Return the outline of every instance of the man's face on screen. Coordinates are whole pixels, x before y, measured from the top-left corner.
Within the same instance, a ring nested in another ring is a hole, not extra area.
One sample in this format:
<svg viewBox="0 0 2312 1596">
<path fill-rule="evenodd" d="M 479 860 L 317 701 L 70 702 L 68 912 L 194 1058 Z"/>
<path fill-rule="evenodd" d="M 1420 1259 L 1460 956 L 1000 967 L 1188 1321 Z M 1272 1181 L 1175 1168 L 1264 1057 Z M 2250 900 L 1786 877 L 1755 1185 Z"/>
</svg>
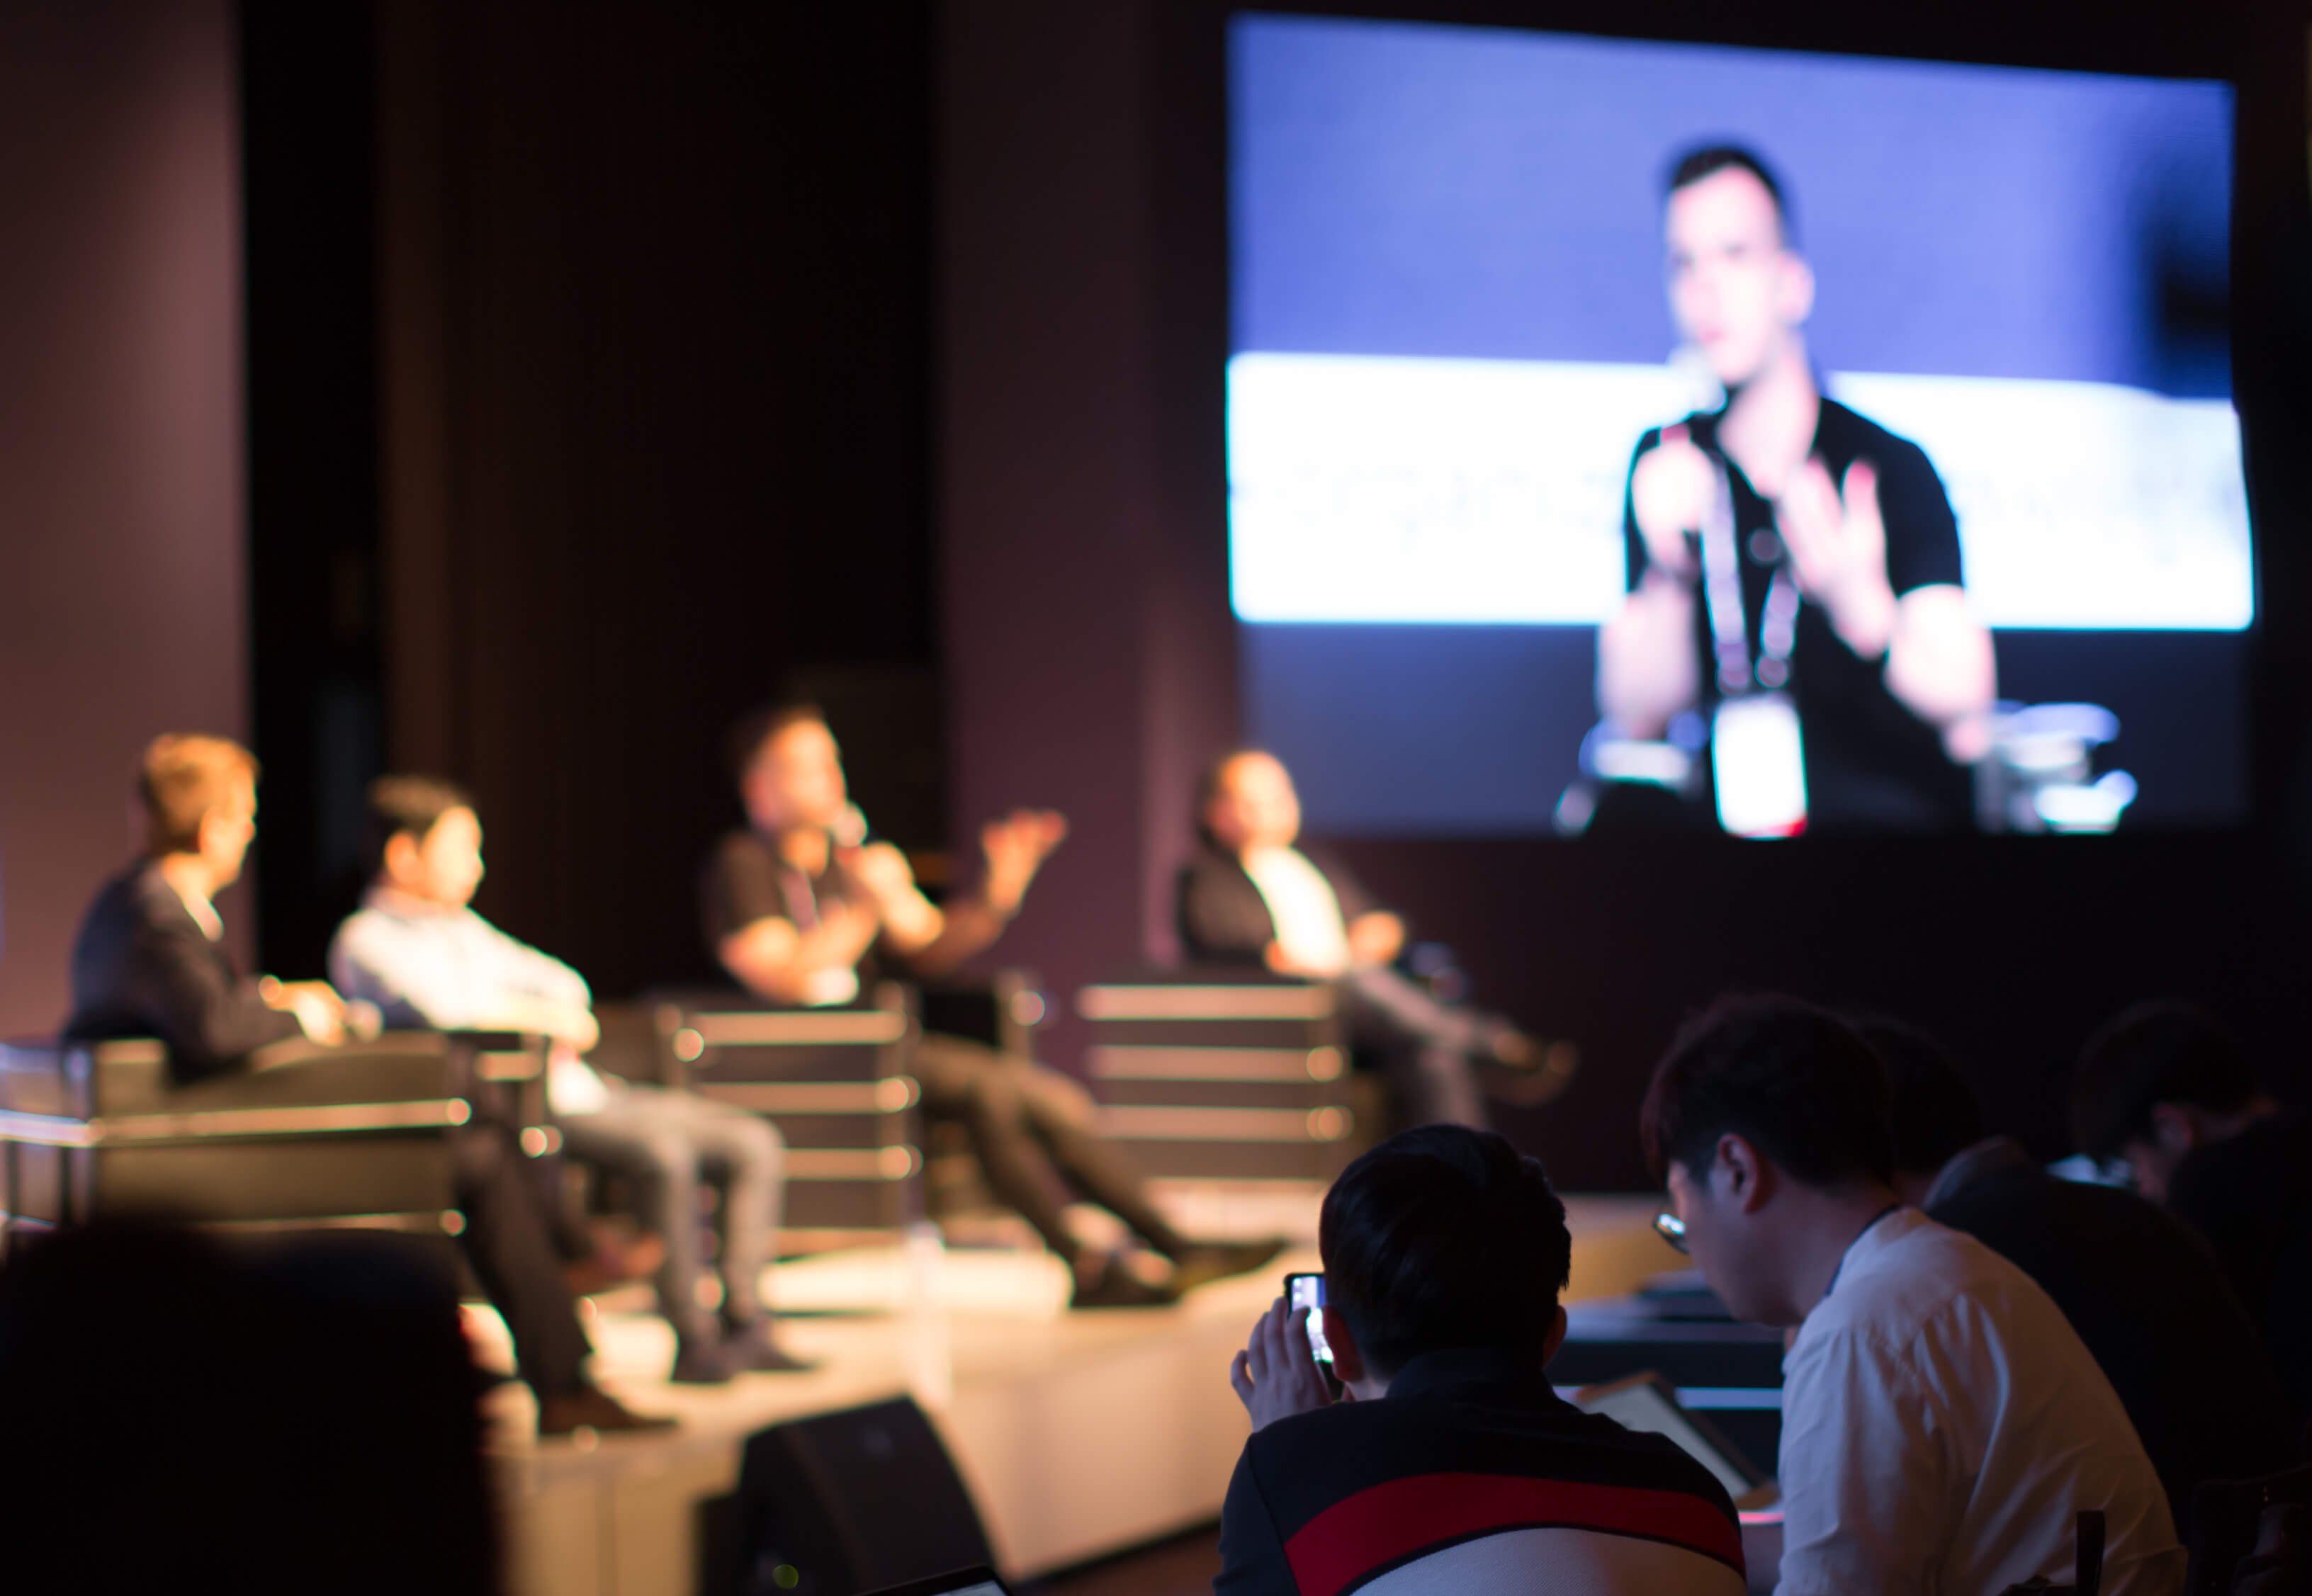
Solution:
<svg viewBox="0 0 2312 1596">
<path fill-rule="evenodd" d="M 758 828 L 774 833 L 805 828 L 833 829 L 844 816 L 849 801 L 837 745 L 828 728 L 814 720 L 789 724 L 766 741 L 758 752 L 743 785 L 749 815 Z"/>
<path fill-rule="evenodd" d="M 1206 826 L 1222 846 L 1238 853 L 1248 848 L 1289 846 L 1298 837 L 1301 814 L 1292 779 L 1280 762 L 1265 754 L 1246 754 L 1230 760 L 1223 769 L 1204 817 Z"/>
<path fill-rule="evenodd" d="M 1749 381 L 1785 351 L 1812 307 L 1812 278 L 1805 264 L 1786 244 L 1774 197 L 1754 174 L 1738 167 L 1722 169 L 1673 192 L 1666 207 L 1667 280 L 1670 307 L 1681 332 L 1702 352 L 1719 381 L 1731 390 Z"/>
</svg>

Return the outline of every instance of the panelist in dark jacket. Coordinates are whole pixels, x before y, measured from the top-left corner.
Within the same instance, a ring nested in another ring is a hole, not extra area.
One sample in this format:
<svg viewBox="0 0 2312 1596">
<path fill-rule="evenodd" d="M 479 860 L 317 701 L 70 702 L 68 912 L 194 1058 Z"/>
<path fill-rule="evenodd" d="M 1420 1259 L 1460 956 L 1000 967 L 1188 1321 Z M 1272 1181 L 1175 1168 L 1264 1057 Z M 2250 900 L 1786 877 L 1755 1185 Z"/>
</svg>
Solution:
<svg viewBox="0 0 2312 1596">
<path fill-rule="evenodd" d="M 212 898 L 236 879 L 255 832 L 257 761 L 227 738 L 163 735 L 146 749 L 139 787 L 148 826 L 147 856 L 101 888 L 83 922 L 72 959 L 74 1011 L 64 1033 L 71 1041 L 155 1036 L 167 1047 L 172 1077 L 181 1085 L 273 1063 L 265 1051 L 285 1043 L 341 1042 L 346 1032 L 349 1007 L 327 983 L 250 980 L 234 967 Z M 582 1368 L 590 1349 L 559 1268 L 540 1197 L 524 1174 L 521 1156 L 503 1127 L 477 1122 L 451 1133 L 465 1251 L 512 1335 L 523 1376 L 538 1395 L 541 1434 L 661 1427 L 665 1421 L 639 1417 L 588 1382 Z"/>
<path fill-rule="evenodd" d="M 1378 1053 L 1409 1123 L 1449 1121 L 1483 1128 L 1485 1112 L 1473 1067 L 1480 1057 L 1522 1068 L 1538 1063 L 1533 1042 L 1497 1016 L 1445 1007 L 1391 967 L 1406 938 L 1402 920 L 1380 907 L 1343 866 L 1320 851 L 1298 849 L 1301 813 L 1291 776 L 1274 754 L 1239 748 L 1208 766 L 1199 794 L 1199 847 L 1178 877 L 1176 907 L 1182 951 L 1197 965 L 1250 967 L 1338 983 L 1353 1046 Z"/>
</svg>

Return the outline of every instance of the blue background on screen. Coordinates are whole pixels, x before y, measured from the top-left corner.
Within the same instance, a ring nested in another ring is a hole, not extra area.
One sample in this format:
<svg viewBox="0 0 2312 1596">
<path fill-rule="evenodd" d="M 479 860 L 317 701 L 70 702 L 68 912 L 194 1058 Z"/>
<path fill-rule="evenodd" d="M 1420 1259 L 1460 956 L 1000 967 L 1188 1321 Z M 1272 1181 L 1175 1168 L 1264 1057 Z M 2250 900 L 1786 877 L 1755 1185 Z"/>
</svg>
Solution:
<svg viewBox="0 0 2312 1596">
<path fill-rule="evenodd" d="M 2227 397 L 2232 93 L 2229 85 L 1596 39 L 1490 29 L 1246 15 L 1230 31 L 1232 344 L 1235 350 L 1659 363 L 1676 342 L 1660 279 L 1660 187 L 1674 154 L 1703 141 L 1746 143 L 1779 169 L 1819 289 L 1808 347 L 1827 370 L 2110 381 L 2185 397 Z M 1584 626 L 1243 625 L 1244 729 L 1296 771 L 1310 829 L 1342 834 L 1498 834 L 1545 830 L 1593 720 L 1594 631 Z M 2001 694 L 2029 702 L 2085 698 L 2117 711 L 2124 734 L 2111 754 L 2144 783 L 2129 825 L 2223 824 L 2239 814 L 2246 742 L 2239 633 L 2001 633 Z"/>
<path fill-rule="evenodd" d="M 1830 370 L 2112 381 L 2189 397 L 2229 394 L 2223 319 L 2231 188 L 2232 92 L 2229 85 L 1571 38 L 1495 30 L 1252 15 L 1231 26 L 1232 340 L 1236 350 L 1660 362 L 1676 341 L 1661 283 L 1660 203 L 1668 163 L 1691 145 L 1726 139 L 1751 146 L 1779 171 L 1819 287 L 1808 345 Z"/>
</svg>

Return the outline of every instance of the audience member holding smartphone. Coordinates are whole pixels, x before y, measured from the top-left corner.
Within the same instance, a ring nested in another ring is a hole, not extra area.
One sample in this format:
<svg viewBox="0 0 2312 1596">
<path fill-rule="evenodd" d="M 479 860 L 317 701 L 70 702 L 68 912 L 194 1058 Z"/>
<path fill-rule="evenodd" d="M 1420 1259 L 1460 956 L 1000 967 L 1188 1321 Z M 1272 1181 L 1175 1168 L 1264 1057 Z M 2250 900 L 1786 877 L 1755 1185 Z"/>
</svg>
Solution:
<svg viewBox="0 0 2312 1596">
<path fill-rule="evenodd" d="M 2040 1576 L 2068 1585 L 2076 1565 L 2078 1513 L 2100 1509 L 2107 1525 L 2102 1590 L 2111 1596 L 2164 1596 L 2181 1588 L 2185 1567 L 2162 1486 L 2117 1394 L 2055 1303 L 2025 1272 L 1977 1241 L 1933 1222 L 1896 1198 L 1887 1068 L 1861 1036 L 1833 1015 L 1789 998 L 1724 999 L 1683 1031 L 1655 1072 L 1642 1114 L 1648 1160 L 1664 1177 L 1693 1260 L 1735 1317 L 1796 1330 L 1785 1357 L 1781 1457 L 1783 1525 L 1779 1590 L 1790 1596 L 1853 1592 L 1998 1592 Z"/>
<path fill-rule="evenodd" d="M 1309 1344 L 1309 1310 L 1282 1297 L 1256 1325 L 1230 1374 L 1255 1426 L 1230 1484 L 1222 1520 L 1218 1596 L 1269 1592 L 1548 1589 L 1672 1596 L 1734 1596 L 1744 1589 L 1740 1527 L 1724 1487 L 1673 1442 L 1578 1409 L 1554 1393 L 1545 1369 L 1566 1331 L 1559 1295 L 1569 1276 L 1572 1243 L 1563 1209 L 1540 1164 L 1494 1134 L 1440 1123 L 1404 1132 L 1356 1160 L 1327 1193 L 1319 1226 L 1326 1288 L 1321 1327 L 1347 1399 L 1335 1402 Z"/>
</svg>

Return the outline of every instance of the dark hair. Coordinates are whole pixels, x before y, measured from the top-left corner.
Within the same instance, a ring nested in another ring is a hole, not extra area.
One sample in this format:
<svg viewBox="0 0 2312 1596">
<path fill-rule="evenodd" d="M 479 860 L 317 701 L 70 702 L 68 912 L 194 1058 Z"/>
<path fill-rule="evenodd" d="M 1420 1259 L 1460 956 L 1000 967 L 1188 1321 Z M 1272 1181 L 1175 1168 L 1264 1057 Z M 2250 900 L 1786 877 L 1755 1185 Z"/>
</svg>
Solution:
<svg viewBox="0 0 2312 1596">
<path fill-rule="evenodd" d="M 1891 1091 L 1891 1129 L 1894 1169 L 1904 1173 L 1933 1175 L 1954 1156 L 1982 1140 L 1986 1133 L 1980 1104 L 1954 1060 L 1931 1036 L 1902 1022 L 1883 1016 L 1860 1016 L 1849 1022 L 1886 1066 Z"/>
<path fill-rule="evenodd" d="M 1572 1243 L 1563 1208 L 1538 1160 L 1520 1155 L 1499 1134 L 1438 1123 L 1402 1132 L 1357 1158 L 1334 1182 L 1323 1201 L 1318 1234 L 1329 1309 L 1339 1311 L 1374 1375 L 1391 1376 L 1422 1354 L 1450 1348 L 1494 1348 L 1538 1357 L 1570 1271 Z"/>
<path fill-rule="evenodd" d="M 450 1260 L 411 1237 L 345 1233 L 234 1246 L 147 1221 L 103 1220 L 14 1251 L 0 1274 L 0 1480 L 13 1522 L 39 1530 L 10 1538 L 10 1588 L 93 1593 L 215 1589 L 263 1596 L 323 1590 L 356 1596 L 424 1590 L 444 1596 L 481 1596 L 498 1588 L 501 1540 Z M 136 1531 L 119 1532 L 129 1503 Z"/>
<path fill-rule="evenodd" d="M 775 702 L 754 708 L 733 721 L 725 735 L 724 750 L 727 769 L 733 781 L 742 781 L 766 743 L 782 732 L 799 724 L 826 724 L 826 715 L 817 703 L 798 701 Z"/>
<path fill-rule="evenodd" d="M 2247 1108 L 2264 1090 L 2254 1068 L 2233 1036 L 2203 1011 L 2180 1002 L 2137 1005 L 2116 1016 L 2089 1039 L 2074 1070 L 2071 1089 L 2071 1125 L 2079 1150 L 2099 1161 L 2118 1157 L 2126 1143 L 2152 1138 L 2154 1104 L 2170 1102 L 2227 1113 Z"/>
<path fill-rule="evenodd" d="M 394 837 L 406 834 L 421 844 L 442 817 L 454 809 L 474 809 L 472 797 L 458 785 L 444 779 L 418 775 L 388 775 L 373 781 L 367 789 L 363 855 L 368 873 L 373 878 L 382 874 L 387 846 Z"/>
<path fill-rule="evenodd" d="M 1725 170 L 1737 170 L 1749 173 L 1761 183 L 1773 201 L 1784 243 L 1795 246 L 1797 236 L 1795 217 L 1783 185 L 1764 159 L 1747 148 L 1730 143 L 1700 146 L 1688 150 L 1672 163 L 1665 186 L 1666 196 Z"/>
<path fill-rule="evenodd" d="M 1694 1173 L 1706 1170 L 1720 1136 L 1743 1135 L 1784 1172 L 1803 1183 L 1824 1189 L 1860 1178 L 1890 1181 L 1893 1172 L 1887 1068 L 1852 1027 L 1825 1009 L 1783 995 L 1725 996 L 1682 1029 L 1654 1072 L 1642 1111 L 1641 1132 L 1648 1164 L 1659 1180 L 1673 1161 Z"/>
</svg>

